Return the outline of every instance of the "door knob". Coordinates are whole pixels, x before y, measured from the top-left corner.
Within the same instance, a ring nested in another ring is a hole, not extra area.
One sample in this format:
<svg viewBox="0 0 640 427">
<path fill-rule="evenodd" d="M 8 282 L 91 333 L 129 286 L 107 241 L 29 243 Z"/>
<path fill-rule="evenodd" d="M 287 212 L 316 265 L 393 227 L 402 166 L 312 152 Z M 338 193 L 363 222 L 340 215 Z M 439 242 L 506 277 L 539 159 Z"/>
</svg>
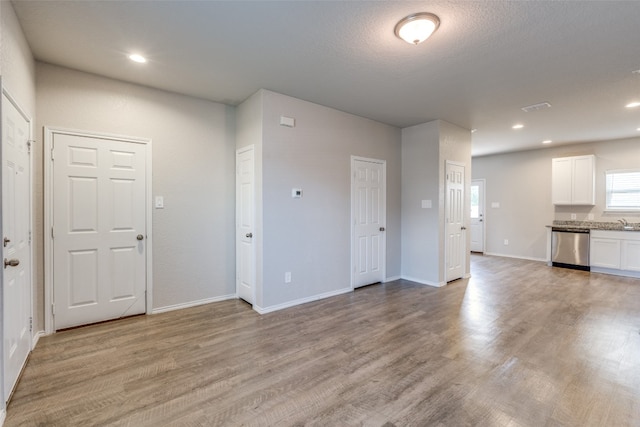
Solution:
<svg viewBox="0 0 640 427">
<path fill-rule="evenodd" d="M 462 230 L 466 230 L 466 227 L 462 226 L 461 229 Z"/>
<path fill-rule="evenodd" d="M 380 226 L 379 231 L 385 231 L 385 227 L 381 227 Z"/>
<path fill-rule="evenodd" d="M 144 236 L 142 234 L 138 234 L 136 238 L 140 241 L 144 239 Z"/>
<path fill-rule="evenodd" d="M 5 257 L 4 262 L 4 267 L 6 270 L 7 266 L 9 266 L 14 267 L 19 265 L 20 261 L 17 259 L 10 259 L 8 261 Z"/>
<path fill-rule="evenodd" d="M 254 235 L 250 232 L 251 233 L 247 233 L 245 236 L 245 237 L 250 238 L 254 237 L 252 236 Z"/>
</svg>

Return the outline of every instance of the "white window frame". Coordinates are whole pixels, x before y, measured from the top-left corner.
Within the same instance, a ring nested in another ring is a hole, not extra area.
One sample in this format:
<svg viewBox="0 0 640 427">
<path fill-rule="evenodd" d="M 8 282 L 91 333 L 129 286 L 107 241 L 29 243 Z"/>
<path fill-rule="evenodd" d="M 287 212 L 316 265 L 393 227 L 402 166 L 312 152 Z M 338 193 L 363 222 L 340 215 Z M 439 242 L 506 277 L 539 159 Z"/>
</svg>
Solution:
<svg viewBox="0 0 640 427">
<path fill-rule="evenodd" d="M 634 173 L 640 174 L 640 169 L 625 169 L 621 170 L 609 170 L 605 171 L 605 211 L 610 212 L 640 212 L 640 204 L 637 206 L 611 206 L 610 204 L 611 200 L 610 196 L 612 192 L 609 176 L 617 174 Z"/>
</svg>

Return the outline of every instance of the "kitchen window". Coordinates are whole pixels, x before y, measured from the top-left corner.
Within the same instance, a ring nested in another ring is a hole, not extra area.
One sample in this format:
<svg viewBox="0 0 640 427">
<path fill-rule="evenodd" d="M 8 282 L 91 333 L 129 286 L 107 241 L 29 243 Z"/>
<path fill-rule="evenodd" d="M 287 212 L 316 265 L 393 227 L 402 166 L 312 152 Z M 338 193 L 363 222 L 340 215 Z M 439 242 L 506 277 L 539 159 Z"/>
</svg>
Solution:
<svg viewBox="0 0 640 427">
<path fill-rule="evenodd" d="M 640 211 L 640 168 L 633 170 L 618 170 L 606 171 L 606 210 L 617 211 Z"/>
</svg>

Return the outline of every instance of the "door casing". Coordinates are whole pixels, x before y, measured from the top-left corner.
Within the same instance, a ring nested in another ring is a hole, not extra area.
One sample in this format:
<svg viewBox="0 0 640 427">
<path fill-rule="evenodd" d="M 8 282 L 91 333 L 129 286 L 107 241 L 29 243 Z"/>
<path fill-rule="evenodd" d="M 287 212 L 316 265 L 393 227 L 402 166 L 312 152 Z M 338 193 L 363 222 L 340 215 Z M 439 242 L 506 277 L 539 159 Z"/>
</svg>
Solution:
<svg viewBox="0 0 640 427">
<path fill-rule="evenodd" d="M 146 166 L 145 217 L 147 234 L 146 239 L 146 314 L 151 314 L 153 307 L 153 269 L 153 259 L 152 252 L 153 244 L 152 221 L 152 210 L 151 206 L 152 196 L 152 143 L 151 139 L 112 134 L 45 126 L 44 131 L 44 258 L 44 310 L 45 334 L 54 334 L 53 297 L 53 288 L 54 284 L 53 275 L 53 240 L 52 236 L 53 216 L 53 178 L 52 155 L 53 140 L 55 134 L 62 134 L 114 140 L 131 143 L 146 144 Z"/>
<path fill-rule="evenodd" d="M 482 246 L 482 250 L 477 252 L 485 253 L 486 233 L 486 217 L 485 213 L 486 203 L 486 179 L 475 179 L 471 181 L 471 185 L 479 184 L 481 191 L 481 196 L 479 202 L 479 209 L 482 217 L 478 220 L 482 235 L 482 240 L 481 244 Z M 473 230 L 473 219 L 471 219 L 469 231 L 472 236 Z"/>
</svg>

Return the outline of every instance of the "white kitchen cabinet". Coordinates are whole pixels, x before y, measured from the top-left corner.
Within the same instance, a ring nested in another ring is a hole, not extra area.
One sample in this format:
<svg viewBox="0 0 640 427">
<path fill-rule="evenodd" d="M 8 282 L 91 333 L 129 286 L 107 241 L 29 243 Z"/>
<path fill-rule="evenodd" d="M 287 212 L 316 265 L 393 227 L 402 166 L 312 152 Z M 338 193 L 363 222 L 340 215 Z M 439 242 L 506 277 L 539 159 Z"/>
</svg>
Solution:
<svg viewBox="0 0 640 427">
<path fill-rule="evenodd" d="M 619 269 L 621 265 L 620 258 L 621 251 L 620 250 L 621 244 L 620 240 L 603 238 L 597 238 L 592 236 L 590 239 L 590 261 L 589 263 L 591 267 L 597 267 Z"/>
<path fill-rule="evenodd" d="M 595 155 L 578 156 L 557 158 L 552 159 L 552 201 L 554 205 L 595 205 Z"/>
<path fill-rule="evenodd" d="M 591 271 L 635 277 L 640 277 L 640 232 L 628 231 L 598 230 L 592 230 L 590 238 L 590 263 Z"/>
</svg>

